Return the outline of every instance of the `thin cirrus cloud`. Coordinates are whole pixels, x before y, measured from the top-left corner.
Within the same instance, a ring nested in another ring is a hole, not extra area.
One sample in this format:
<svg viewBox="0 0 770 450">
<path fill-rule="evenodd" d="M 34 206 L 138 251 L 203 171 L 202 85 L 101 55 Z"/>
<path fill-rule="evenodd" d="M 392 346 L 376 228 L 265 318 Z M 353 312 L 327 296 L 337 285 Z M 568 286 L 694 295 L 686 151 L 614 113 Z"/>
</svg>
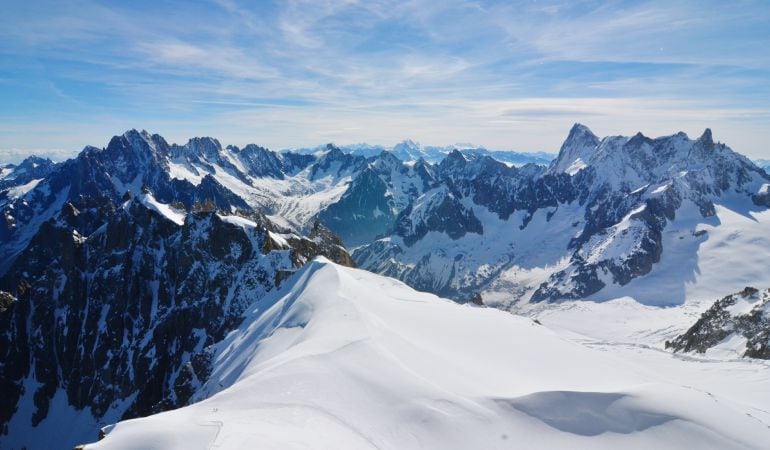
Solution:
<svg viewBox="0 0 770 450">
<path fill-rule="evenodd" d="M 254 142 L 276 148 L 316 145 L 328 141 L 392 144 L 407 137 L 435 145 L 469 141 L 492 148 L 556 151 L 572 122 L 584 122 L 600 134 L 669 134 L 681 130 L 695 136 L 710 126 L 718 139 L 753 157 L 770 157 L 766 143 L 770 138 L 770 6 L 764 1 L 719 2 L 713 1 L 649 2 L 547 1 L 491 2 L 460 1 L 312 1 L 252 2 L 232 0 L 197 2 L 104 2 L 77 0 L 71 2 L 15 2 L 5 7 L 0 22 L 0 159 L 6 160 L 47 149 L 58 158 L 75 152 L 86 144 L 101 145 L 111 136 L 128 128 L 145 128 L 179 142 L 196 135 L 211 135 L 233 145 Z"/>
</svg>

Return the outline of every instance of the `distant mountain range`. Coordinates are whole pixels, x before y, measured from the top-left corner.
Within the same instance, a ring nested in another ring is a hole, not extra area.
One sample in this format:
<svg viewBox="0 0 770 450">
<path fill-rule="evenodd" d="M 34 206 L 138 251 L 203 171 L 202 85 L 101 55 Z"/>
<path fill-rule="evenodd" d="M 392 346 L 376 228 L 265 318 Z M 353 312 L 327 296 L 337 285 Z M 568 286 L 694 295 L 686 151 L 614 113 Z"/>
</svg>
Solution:
<svg viewBox="0 0 770 450">
<path fill-rule="evenodd" d="M 0 167 L 0 341 L 0 434 L 4 446 L 34 446 L 31 436 L 63 435 L 61 430 L 93 430 L 104 424 L 187 405 L 214 370 L 208 349 L 238 327 L 245 314 L 315 256 L 400 279 L 411 287 L 453 299 L 509 309 L 519 304 L 574 299 L 605 300 L 627 295 L 651 305 L 676 305 L 691 297 L 716 298 L 750 284 L 770 287 L 770 175 L 748 159 L 713 139 L 710 129 L 694 140 L 682 133 L 656 138 L 641 135 L 600 137 L 576 123 L 553 161 L 547 154 L 498 153 L 482 149 L 422 147 L 408 140 L 389 149 L 361 145 L 275 152 L 257 145 L 225 146 L 211 137 L 193 138 L 183 145 L 171 144 L 157 134 L 133 130 L 112 138 L 104 148 L 87 147 L 75 158 L 59 163 L 34 157 Z M 65 441 L 91 440 L 74 432 Z"/>
<path fill-rule="evenodd" d="M 415 162 L 421 159 L 430 163 L 438 163 L 455 149 L 467 156 L 490 156 L 497 160 L 510 165 L 519 166 L 530 164 L 548 165 L 557 155 L 545 152 L 521 152 L 509 150 L 491 150 L 481 147 L 477 147 L 470 144 L 458 144 L 451 146 L 423 146 L 411 140 L 405 140 L 391 147 L 386 147 L 378 145 L 370 145 L 366 143 L 337 146 L 344 153 L 368 158 L 379 155 L 384 151 L 389 152 L 403 162 Z M 303 148 L 284 150 L 282 151 L 303 154 L 319 154 L 328 150 L 329 145 L 310 148 Z"/>
</svg>

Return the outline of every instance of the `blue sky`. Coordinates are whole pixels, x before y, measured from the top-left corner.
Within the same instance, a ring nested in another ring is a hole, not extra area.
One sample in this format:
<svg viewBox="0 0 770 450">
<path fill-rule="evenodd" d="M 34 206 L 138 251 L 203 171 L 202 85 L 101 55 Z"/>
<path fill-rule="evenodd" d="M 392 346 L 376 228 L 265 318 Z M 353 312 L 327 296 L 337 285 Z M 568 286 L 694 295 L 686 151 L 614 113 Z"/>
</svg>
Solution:
<svg viewBox="0 0 770 450">
<path fill-rule="evenodd" d="M 488 148 L 556 151 L 574 122 L 584 123 L 600 135 L 644 133 L 653 137 L 682 130 L 695 137 L 709 126 L 717 139 L 752 157 L 770 157 L 770 1 L 611 1 L 379 1 L 331 0 L 270 2 L 229 0 L 193 1 L 0 1 L 0 160 L 15 160 L 33 151 L 61 158 L 73 155 L 87 144 L 104 146 L 111 136 L 133 127 L 159 133 L 176 143 L 193 136 L 213 135 L 226 144 L 257 143 L 275 149 L 333 142 L 341 144 L 361 142 L 390 145 L 407 138 L 436 146 L 468 141 Z"/>
</svg>

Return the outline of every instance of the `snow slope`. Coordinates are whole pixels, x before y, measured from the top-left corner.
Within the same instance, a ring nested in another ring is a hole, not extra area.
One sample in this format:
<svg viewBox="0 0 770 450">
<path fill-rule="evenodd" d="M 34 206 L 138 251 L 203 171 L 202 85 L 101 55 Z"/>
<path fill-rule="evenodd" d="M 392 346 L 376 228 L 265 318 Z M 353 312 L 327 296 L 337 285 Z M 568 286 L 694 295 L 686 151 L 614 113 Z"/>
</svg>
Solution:
<svg viewBox="0 0 770 450">
<path fill-rule="evenodd" d="M 149 209 L 154 211 L 178 225 L 183 225 L 185 218 L 185 212 L 177 209 L 169 205 L 158 202 L 151 193 L 143 193 L 137 196 L 138 200 Z"/>
<path fill-rule="evenodd" d="M 766 270 L 768 253 L 770 246 L 770 210 L 757 208 L 747 199 L 735 195 L 727 197 L 723 203 L 715 205 L 715 215 L 704 219 L 692 204 L 687 204 L 679 210 L 676 218 L 663 231 L 663 253 L 657 268 L 649 274 L 633 280 L 625 286 L 612 285 L 589 298 L 601 301 L 629 295 L 644 304 L 667 306 L 693 301 L 713 301 L 714 299 L 739 290 L 748 285 L 770 286 L 770 271 Z"/>
<path fill-rule="evenodd" d="M 623 286 L 609 283 L 604 289 L 585 298 L 595 301 L 606 301 L 629 296 L 642 304 L 668 307 L 690 303 L 712 302 L 717 298 L 739 290 L 748 285 L 770 286 L 770 271 L 766 270 L 770 237 L 770 210 L 758 208 L 747 199 L 736 195 L 727 195 L 722 204 L 715 204 L 715 215 L 704 218 L 693 203 L 686 202 L 662 231 L 662 256 L 652 272 L 637 278 Z M 549 238 L 551 232 L 557 230 L 569 230 L 570 211 L 566 216 L 557 213 L 547 225 L 536 229 L 541 231 L 541 236 L 535 235 L 515 241 L 520 254 L 528 243 L 534 254 L 525 253 L 511 268 L 505 269 L 483 294 L 486 305 L 516 309 L 515 301 L 527 287 L 545 281 L 549 275 L 559 268 L 559 245 L 567 246 L 558 239 L 566 236 L 562 233 L 553 233 L 554 238 Z M 619 245 L 623 240 L 617 239 L 608 242 L 620 250 L 626 251 L 630 246 Z M 492 242 L 502 243 L 514 233 L 510 231 L 507 236 L 493 236 Z M 519 263 L 543 261 L 540 266 Z"/>
<path fill-rule="evenodd" d="M 196 395 L 199 402 L 174 411 L 118 423 L 102 441 L 86 446 L 91 449 L 220 448 L 602 448 L 763 448 L 770 438 L 770 412 L 761 409 L 770 403 L 768 365 L 738 362 L 738 371 L 716 364 L 695 388 L 685 380 L 704 366 L 699 362 L 687 361 L 659 351 L 609 353 L 602 348 L 581 343 L 576 334 L 562 330 L 558 333 L 532 320 L 497 310 L 463 305 L 415 291 L 400 282 L 362 271 L 344 268 L 319 258 L 305 266 L 279 290 L 256 305 L 241 326 L 214 347 L 212 376 Z"/>
<path fill-rule="evenodd" d="M 284 178 L 276 178 L 269 176 L 252 176 L 245 168 L 231 148 L 222 149 L 219 145 L 215 151 L 216 158 L 204 159 L 200 157 L 194 160 L 183 160 L 180 156 L 167 162 L 169 174 L 173 178 L 186 180 L 196 186 L 200 185 L 204 176 L 208 175 L 241 198 L 250 206 L 267 212 L 282 225 L 294 229 L 301 229 L 316 214 L 326 206 L 338 200 L 347 188 L 351 180 L 351 174 L 321 173 L 313 177 L 310 167 Z M 222 167 L 229 162 L 233 167 Z"/>
</svg>

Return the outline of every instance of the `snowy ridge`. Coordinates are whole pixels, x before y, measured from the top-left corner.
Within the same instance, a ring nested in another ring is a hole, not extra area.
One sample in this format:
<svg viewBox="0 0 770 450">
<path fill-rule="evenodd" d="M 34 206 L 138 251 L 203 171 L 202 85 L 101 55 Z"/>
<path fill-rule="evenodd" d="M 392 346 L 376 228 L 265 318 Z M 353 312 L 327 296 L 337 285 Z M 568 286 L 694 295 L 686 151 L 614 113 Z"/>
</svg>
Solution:
<svg viewBox="0 0 770 450">
<path fill-rule="evenodd" d="M 185 211 L 181 211 L 169 205 L 158 202 L 151 193 L 143 193 L 137 196 L 138 201 L 148 208 L 154 211 L 163 217 L 173 222 L 178 225 L 183 225 L 184 223 L 186 213 Z"/>
<path fill-rule="evenodd" d="M 571 130 L 559 153 L 559 157 L 551 163 L 549 170 L 556 172 L 564 172 L 573 175 L 587 166 L 587 161 L 591 160 L 591 155 L 600 141 L 598 137 L 586 127 L 580 124 L 576 124 Z"/>
<path fill-rule="evenodd" d="M 589 448 L 680 448 L 693 445 L 704 448 L 762 448 L 770 437 L 770 413 L 759 409 L 766 400 L 766 381 L 755 381 L 755 397 L 738 395 L 726 385 L 710 384 L 708 392 L 669 381 L 699 362 L 678 362 L 665 373 L 643 370 L 646 359 L 625 360 L 570 340 L 529 319 L 489 309 L 464 306 L 415 291 L 396 281 L 315 259 L 281 289 L 255 308 L 240 327 L 215 347 L 213 375 L 196 395 L 197 403 L 177 410 L 112 426 L 105 439 L 86 448 L 244 448 L 258 443 L 263 448 Z M 431 333 L 425 333 L 424 317 L 431 317 Z"/>
<path fill-rule="evenodd" d="M 770 160 L 766 159 L 759 159 L 754 161 L 759 167 L 763 168 L 766 172 L 770 173 Z"/>
</svg>

